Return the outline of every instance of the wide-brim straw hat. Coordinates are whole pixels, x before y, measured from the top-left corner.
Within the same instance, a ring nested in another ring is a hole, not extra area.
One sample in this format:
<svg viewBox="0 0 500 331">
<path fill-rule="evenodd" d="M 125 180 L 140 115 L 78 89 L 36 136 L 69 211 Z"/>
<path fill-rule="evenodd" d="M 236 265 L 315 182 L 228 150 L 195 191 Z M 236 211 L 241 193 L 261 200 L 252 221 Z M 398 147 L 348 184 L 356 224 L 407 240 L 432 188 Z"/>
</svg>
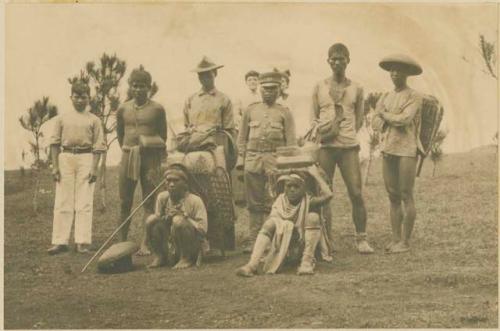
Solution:
<svg viewBox="0 0 500 331">
<path fill-rule="evenodd" d="M 194 69 L 190 71 L 198 73 L 205 72 L 215 70 L 223 67 L 225 65 L 218 65 L 216 64 L 208 58 L 209 57 L 204 56 L 195 69 Z"/>
<path fill-rule="evenodd" d="M 379 62 L 379 66 L 386 71 L 390 71 L 394 65 L 394 64 L 403 65 L 407 74 L 410 75 L 419 75 L 423 72 L 422 68 L 415 60 L 410 57 L 406 55 L 400 54 L 394 54 L 384 58 Z"/>
<path fill-rule="evenodd" d="M 99 259 L 97 265 L 99 271 L 107 273 L 114 273 L 125 272 L 131 270 L 133 266 L 132 263 L 132 255 L 137 252 L 139 248 L 137 244 L 129 241 L 125 241 L 113 245 L 107 249 Z"/>
</svg>

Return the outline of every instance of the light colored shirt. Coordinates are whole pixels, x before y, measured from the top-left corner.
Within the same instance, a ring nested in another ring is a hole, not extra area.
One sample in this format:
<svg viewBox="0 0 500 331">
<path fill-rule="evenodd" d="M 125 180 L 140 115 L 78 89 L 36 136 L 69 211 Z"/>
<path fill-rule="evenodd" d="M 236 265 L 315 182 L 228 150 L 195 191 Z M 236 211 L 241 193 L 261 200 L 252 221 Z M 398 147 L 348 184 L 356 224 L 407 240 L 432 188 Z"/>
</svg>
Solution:
<svg viewBox="0 0 500 331">
<path fill-rule="evenodd" d="M 96 116 L 88 111 L 79 112 L 74 110 L 68 112 L 60 114 L 54 118 L 53 130 L 50 140 L 50 145 L 61 145 L 62 147 L 82 149 L 92 148 L 93 152 L 106 152 L 106 147 L 104 140 L 102 125 L 100 119 Z"/>
<path fill-rule="evenodd" d="M 241 122 L 242 116 L 244 112 L 248 107 L 250 105 L 257 102 L 261 102 L 262 100 L 260 93 L 259 93 L 257 89 L 255 92 L 250 91 L 252 90 L 247 90 L 245 94 L 241 96 L 239 100 L 237 102 L 237 112 L 235 115 L 235 124 L 237 129 L 239 129 L 241 125 Z"/>
<path fill-rule="evenodd" d="M 418 136 L 420 121 L 420 110 L 422 106 L 422 97 L 414 90 L 408 87 L 400 91 L 392 91 L 383 95 L 376 105 L 376 115 L 373 120 L 373 128 L 382 132 L 381 137 L 381 152 L 399 156 L 417 157 L 417 150 L 421 145 Z M 384 112 L 384 118 L 377 113 Z"/>
<path fill-rule="evenodd" d="M 254 92 L 250 91 L 252 90 L 247 90 L 245 94 L 239 98 L 238 103 L 238 116 L 242 116 L 247 107 L 252 104 L 257 102 L 261 102 L 262 100 L 261 96 L 258 90 Z"/>
<path fill-rule="evenodd" d="M 183 112 L 184 114 L 184 124 L 186 128 L 193 128 L 199 131 L 205 131 L 219 127 L 228 130 L 233 130 L 235 127 L 233 109 L 230 99 L 215 88 L 209 92 L 201 90 L 192 95 L 186 100 Z"/>
<path fill-rule="evenodd" d="M 197 230 L 206 235 L 208 228 L 208 219 L 205 205 L 200 197 L 189 192 L 175 205 L 170 198 L 169 191 L 165 191 L 158 194 L 156 202 L 155 215 L 161 217 L 167 215 L 169 209 L 178 209 L 184 213 L 184 214 Z"/>
<path fill-rule="evenodd" d="M 343 113 L 345 120 L 340 123 L 340 130 L 338 136 L 334 138 L 332 142 L 327 144 L 328 146 L 344 148 L 356 146 L 359 144 L 356 133 L 362 123 L 363 109 L 363 90 L 360 85 L 348 79 L 345 87 L 334 87 L 333 76 L 318 82 L 314 89 L 312 99 L 312 120 L 317 120 L 321 122 L 333 121 L 335 117 L 335 102 L 330 94 L 331 89 L 338 97 L 337 103 L 343 107 Z"/>
</svg>

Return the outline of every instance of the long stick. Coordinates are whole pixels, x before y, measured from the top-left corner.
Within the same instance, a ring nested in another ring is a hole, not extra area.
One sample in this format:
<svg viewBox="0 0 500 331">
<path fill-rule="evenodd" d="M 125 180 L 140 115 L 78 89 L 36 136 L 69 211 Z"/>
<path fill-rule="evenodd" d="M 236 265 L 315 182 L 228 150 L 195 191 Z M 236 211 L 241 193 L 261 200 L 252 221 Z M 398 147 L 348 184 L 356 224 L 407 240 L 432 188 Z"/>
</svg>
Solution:
<svg viewBox="0 0 500 331">
<path fill-rule="evenodd" d="M 145 203 L 166 181 L 166 179 L 163 179 L 160 183 L 130 214 L 116 229 L 101 246 L 97 251 L 91 258 L 83 268 L 81 271 L 83 273 L 92 262 L 100 253 L 104 248 L 114 237 L 121 229 Z"/>
</svg>

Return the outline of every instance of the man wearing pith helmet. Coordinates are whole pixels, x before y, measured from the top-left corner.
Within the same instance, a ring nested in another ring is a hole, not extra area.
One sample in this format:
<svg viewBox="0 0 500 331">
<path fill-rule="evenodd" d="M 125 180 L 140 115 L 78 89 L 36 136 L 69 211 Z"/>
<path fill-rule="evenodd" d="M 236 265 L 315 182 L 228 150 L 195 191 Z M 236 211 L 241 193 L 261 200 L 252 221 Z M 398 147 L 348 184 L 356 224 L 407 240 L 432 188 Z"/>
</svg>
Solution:
<svg viewBox="0 0 500 331">
<path fill-rule="evenodd" d="M 191 70 L 197 73 L 199 81 L 201 85 L 201 89 L 192 95 L 186 100 L 183 111 L 184 115 L 184 124 L 187 130 L 205 132 L 216 129 L 215 138 L 217 145 L 223 145 L 224 149 L 228 171 L 234 168 L 235 163 L 234 140 L 236 136 L 233 108 L 231 101 L 227 96 L 216 88 L 215 82 L 218 72 L 218 70 L 224 66 L 216 64 L 208 58 L 204 56 L 195 69 Z"/>
<path fill-rule="evenodd" d="M 346 77 L 346 70 L 350 60 L 349 50 L 344 44 L 336 43 L 329 48 L 327 61 L 332 71 L 332 75 L 321 81 L 315 86 L 313 94 L 312 115 L 314 125 L 318 125 L 320 138 L 319 163 L 330 179 L 334 176 L 337 165 L 340 170 L 344 182 L 347 188 L 352 207 L 352 217 L 356 232 L 356 245 L 359 252 L 365 254 L 374 252 L 367 241 L 366 226 L 367 215 L 362 192 L 362 186 L 359 156 L 359 143 L 355 133 L 361 128 L 363 120 L 363 89 L 359 84 Z"/>
<path fill-rule="evenodd" d="M 248 240 L 243 251 L 249 253 L 265 218 L 271 210 L 272 200 L 269 194 L 268 185 L 268 178 L 275 170 L 276 165 L 275 152 L 278 147 L 296 145 L 296 135 L 294 119 L 289 109 L 275 102 L 279 96 L 281 81 L 281 73 L 267 72 L 259 75 L 260 91 L 263 100 L 250 105 L 243 114 L 238 139 L 239 164 L 244 166 L 244 178 L 247 201 L 247 206 L 249 213 L 249 227 Z"/>
<path fill-rule="evenodd" d="M 377 103 L 375 115 L 372 124 L 373 128 L 381 133 L 381 150 L 383 157 L 383 176 L 390 203 L 390 216 L 392 231 L 392 240 L 386 247 L 387 253 L 401 253 L 409 250 L 409 243 L 416 216 L 416 212 L 413 197 L 413 190 L 416 173 L 417 157 L 418 151 L 424 152 L 419 138 L 420 116 L 420 110 L 422 106 L 422 96 L 407 85 L 407 77 L 422 74 L 422 68 L 416 61 L 405 55 L 393 55 L 385 58 L 379 63 L 380 67 L 389 72 L 395 89 L 383 95 Z"/>
<path fill-rule="evenodd" d="M 121 208 L 119 221 L 120 225 L 129 216 L 133 202 L 135 189 L 139 180 L 141 184 L 142 198 L 146 197 L 154 190 L 156 183 L 153 182 L 154 174 L 160 171 L 161 157 L 165 150 L 165 144 L 167 137 L 167 130 L 166 115 L 163 106 L 149 98 L 152 81 L 151 74 L 142 67 L 134 69 L 130 75 L 128 82 L 134 99 L 125 102 L 118 108 L 116 119 L 117 138 L 122 151 L 119 176 L 119 191 L 121 203 Z M 151 197 L 144 205 L 145 215 L 144 220 L 154 212 L 154 197 Z M 141 246 L 140 255 L 146 255 L 150 253 L 147 248 L 144 230 Z M 121 241 L 127 240 L 130 221 L 121 230 Z"/>
</svg>

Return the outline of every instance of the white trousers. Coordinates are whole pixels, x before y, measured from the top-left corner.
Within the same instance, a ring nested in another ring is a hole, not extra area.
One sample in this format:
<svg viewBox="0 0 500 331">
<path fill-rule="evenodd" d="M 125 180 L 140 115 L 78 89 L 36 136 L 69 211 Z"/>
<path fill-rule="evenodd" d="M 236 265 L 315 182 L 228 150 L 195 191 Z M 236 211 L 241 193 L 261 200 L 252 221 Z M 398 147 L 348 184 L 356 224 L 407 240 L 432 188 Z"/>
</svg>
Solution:
<svg viewBox="0 0 500 331">
<path fill-rule="evenodd" d="M 94 182 L 90 185 L 88 176 L 92 166 L 93 157 L 92 153 L 75 154 L 67 153 L 59 153 L 59 167 L 61 176 L 60 180 L 56 185 L 56 193 L 54 207 L 54 213 L 52 239 L 52 245 L 68 245 L 72 228 L 73 220 L 75 224 L 74 235 L 76 244 L 91 244 L 92 223 Z"/>
</svg>

